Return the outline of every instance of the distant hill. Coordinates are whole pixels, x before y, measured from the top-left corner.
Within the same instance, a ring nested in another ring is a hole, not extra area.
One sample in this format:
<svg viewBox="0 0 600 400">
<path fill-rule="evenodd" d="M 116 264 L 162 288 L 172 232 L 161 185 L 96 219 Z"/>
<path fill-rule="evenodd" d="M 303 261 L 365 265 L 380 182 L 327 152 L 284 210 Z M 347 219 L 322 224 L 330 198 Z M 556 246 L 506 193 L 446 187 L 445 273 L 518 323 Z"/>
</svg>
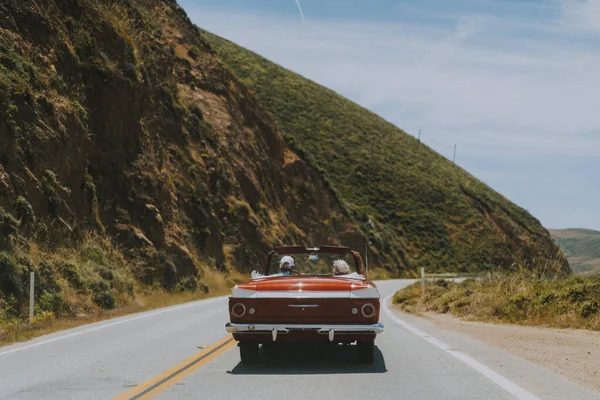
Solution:
<svg viewBox="0 0 600 400">
<path fill-rule="evenodd" d="M 551 229 L 550 233 L 562 249 L 567 257 L 573 271 L 577 273 L 600 272 L 600 232 L 598 231 L 583 229 Z"/>
<path fill-rule="evenodd" d="M 455 270 L 470 271 L 540 266 L 538 260 L 552 260 L 553 267 L 570 270 L 564 256 L 537 219 L 453 163 L 381 117 L 330 90 L 229 41 L 204 31 L 206 37 L 219 56 L 257 96 L 282 129 L 287 144 L 321 172 L 364 233 L 370 237 L 374 263 L 396 273 L 424 266 L 429 270 Z M 374 222 L 374 229 L 370 229 L 369 219 Z"/>
</svg>

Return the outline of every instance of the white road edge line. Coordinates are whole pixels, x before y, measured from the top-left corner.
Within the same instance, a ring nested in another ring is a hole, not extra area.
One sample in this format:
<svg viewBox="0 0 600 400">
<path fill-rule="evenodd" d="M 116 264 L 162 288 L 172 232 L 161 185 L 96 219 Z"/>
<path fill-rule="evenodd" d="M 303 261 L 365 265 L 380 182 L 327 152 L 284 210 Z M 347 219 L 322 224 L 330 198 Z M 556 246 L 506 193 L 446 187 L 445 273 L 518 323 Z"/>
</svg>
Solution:
<svg viewBox="0 0 600 400">
<path fill-rule="evenodd" d="M 197 301 L 190 303 L 172 306 L 153 311 L 148 311 L 140 315 L 125 319 L 100 325 L 95 327 L 74 332 L 50 339 L 38 341 L 21 346 L 11 349 L 4 351 L 0 351 L 0 357 L 17 352 L 47 344 L 63 340 L 69 338 L 89 333 L 115 326 L 150 317 L 165 313 L 199 305 L 198 303 L 203 305 L 212 303 L 226 298 L 228 296 L 221 296 L 215 298 Z"/>
<path fill-rule="evenodd" d="M 383 308 L 385 313 L 395 322 L 407 330 L 424 339 L 439 348 L 443 350 L 472 368 L 493 382 L 507 391 L 520 400 L 541 400 L 541 399 L 495 371 L 464 353 L 460 351 L 452 349 L 449 345 L 433 337 L 394 315 L 387 305 L 392 296 L 390 294 L 383 302 Z"/>
</svg>

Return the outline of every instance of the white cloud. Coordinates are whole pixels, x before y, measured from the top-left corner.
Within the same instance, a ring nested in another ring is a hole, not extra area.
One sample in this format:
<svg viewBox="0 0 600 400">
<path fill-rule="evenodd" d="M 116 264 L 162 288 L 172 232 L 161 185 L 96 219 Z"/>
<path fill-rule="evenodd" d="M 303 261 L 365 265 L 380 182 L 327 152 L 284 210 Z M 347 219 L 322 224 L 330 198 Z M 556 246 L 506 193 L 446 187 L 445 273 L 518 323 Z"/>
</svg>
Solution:
<svg viewBox="0 0 600 400">
<path fill-rule="evenodd" d="M 600 121 L 597 98 L 600 87 L 600 47 L 591 41 L 600 30 L 600 0 L 563 0 L 559 12 L 563 27 L 558 29 L 556 20 L 526 22 L 495 15 L 465 15 L 455 20 L 454 27 L 413 23 L 389 24 L 379 22 L 320 20 L 313 16 L 304 27 L 295 15 L 237 13 L 232 10 L 222 11 L 188 9 L 190 16 L 198 25 L 247 47 L 280 64 L 314 80 L 371 109 L 413 135 L 422 127 L 425 142 L 443 154 L 451 157 L 454 143 L 458 144 L 459 156 L 476 176 L 481 173 L 491 177 L 488 183 L 504 187 L 514 173 L 522 176 L 513 189 L 507 188 L 504 193 L 518 202 L 522 194 L 525 203 L 533 201 L 532 192 L 547 180 L 541 167 L 534 172 L 513 169 L 514 160 L 536 157 L 550 164 L 555 160 L 570 160 L 582 157 L 592 162 L 585 168 L 596 169 L 600 156 Z M 542 216 L 552 226 L 568 225 L 568 215 L 556 216 L 547 202 L 538 209 L 548 213 Z M 493 160 L 504 178 L 486 174 L 485 160 Z M 589 197 L 600 201 L 600 191 L 582 180 L 579 187 L 585 187 Z M 570 187 L 577 186 L 578 176 L 559 176 L 556 190 L 560 190 L 560 180 L 568 181 Z M 580 222 L 593 223 L 600 229 L 600 213 L 590 210 L 594 215 Z M 585 225 L 574 220 L 572 225 Z"/>
<path fill-rule="evenodd" d="M 600 34 L 600 0 L 562 0 L 561 3 L 563 20 L 568 27 L 580 30 L 594 31 Z"/>
<path fill-rule="evenodd" d="M 600 131 L 600 120 L 597 116 L 597 93 L 600 86 L 600 55 L 542 41 L 505 38 L 498 47 L 469 43 L 470 39 L 485 31 L 486 25 L 493 24 L 495 29 L 502 28 L 502 20 L 481 16 L 460 19 L 453 31 L 444 31 L 434 27 L 425 31 L 420 27 L 313 21 L 304 29 L 280 16 L 276 18 L 227 14 L 228 24 L 220 24 L 225 17 L 214 13 L 197 14 L 199 24 L 254 50 L 277 62 L 325 85 L 376 111 L 388 104 L 404 103 L 404 107 L 381 114 L 404 128 L 420 126 L 439 131 L 441 137 L 452 135 L 452 141 L 471 142 L 474 153 L 514 146 L 516 152 L 536 148 L 550 155 L 600 155 L 600 138 L 589 137 L 588 132 Z M 589 146 L 590 139 L 597 145 Z"/>
</svg>

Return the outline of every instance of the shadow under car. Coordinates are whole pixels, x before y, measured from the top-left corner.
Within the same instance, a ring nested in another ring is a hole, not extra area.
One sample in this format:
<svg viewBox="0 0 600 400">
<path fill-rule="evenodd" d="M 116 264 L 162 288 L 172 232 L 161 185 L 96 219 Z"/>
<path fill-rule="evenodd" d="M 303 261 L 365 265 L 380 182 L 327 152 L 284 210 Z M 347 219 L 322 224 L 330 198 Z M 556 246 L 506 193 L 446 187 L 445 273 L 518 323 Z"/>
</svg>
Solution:
<svg viewBox="0 0 600 400">
<path fill-rule="evenodd" d="M 354 345 L 313 345 L 291 344 L 277 344 L 279 345 L 261 346 L 259 353 L 259 360 L 256 364 L 247 365 L 240 362 L 228 373 L 243 375 L 290 375 L 313 374 L 340 374 L 363 373 L 387 373 L 384 357 L 378 346 L 374 346 L 374 362 L 370 364 L 362 364 L 358 362 L 358 348 Z"/>
</svg>

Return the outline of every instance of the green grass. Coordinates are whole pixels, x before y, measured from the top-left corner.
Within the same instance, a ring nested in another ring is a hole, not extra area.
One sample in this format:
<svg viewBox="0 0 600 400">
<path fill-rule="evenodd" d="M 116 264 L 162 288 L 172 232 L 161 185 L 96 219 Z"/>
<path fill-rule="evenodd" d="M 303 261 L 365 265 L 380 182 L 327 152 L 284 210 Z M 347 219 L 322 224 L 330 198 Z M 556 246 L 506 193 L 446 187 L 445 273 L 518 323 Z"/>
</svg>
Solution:
<svg viewBox="0 0 600 400">
<path fill-rule="evenodd" d="M 537 219 L 462 169 L 403 131 L 370 111 L 317 84 L 233 43 L 206 32 L 207 37 L 219 56 L 255 94 L 275 119 L 283 132 L 287 144 L 320 171 L 353 219 L 372 241 L 373 263 L 400 275 L 423 266 L 430 271 L 477 271 L 491 269 L 511 269 L 515 263 L 534 263 L 535 259 L 562 258 L 559 250 Z M 375 229 L 370 231 L 366 225 L 370 218 L 375 222 Z"/>
<path fill-rule="evenodd" d="M 222 273 L 204 264 L 197 276 L 189 276 L 180 280 L 173 288 L 165 288 L 157 282 L 153 285 L 146 285 L 135 279 L 136 267 L 132 260 L 127 260 L 120 251 L 107 239 L 98 235 L 88 234 L 75 246 L 59 247 L 51 250 L 30 242 L 26 248 L 15 248 L 13 254 L 0 250 L 0 346 L 17 341 L 28 340 L 47 333 L 122 315 L 225 294 L 236 284 L 247 280 L 248 276 L 234 270 Z M 29 274 L 32 269 L 35 273 L 35 317 L 33 322 L 27 321 L 29 294 Z"/>
<path fill-rule="evenodd" d="M 565 229 L 561 230 L 549 230 L 552 236 L 565 253 L 574 272 L 579 273 L 587 273 L 600 272 L 600 232 L 586 229 Z"/>
<path fill-rule="evenodd" d="M 469 279 L 461 283 L 457 283 L 441 280 L 427 283 L 425 291 L 425 296 L 421 297 L 420 283 L 416 283 L 396 293 L 392 301 L 405 311 L 414 313 L 429 312 L 446 313 L 472 320 L 546 326 L 564 328 L 576 328 L 600 330 L 600 275 L 574 276 L 563 279 L 550 281 L 529 272 L 493 277 L 479 280 Z"/>
</svg>

